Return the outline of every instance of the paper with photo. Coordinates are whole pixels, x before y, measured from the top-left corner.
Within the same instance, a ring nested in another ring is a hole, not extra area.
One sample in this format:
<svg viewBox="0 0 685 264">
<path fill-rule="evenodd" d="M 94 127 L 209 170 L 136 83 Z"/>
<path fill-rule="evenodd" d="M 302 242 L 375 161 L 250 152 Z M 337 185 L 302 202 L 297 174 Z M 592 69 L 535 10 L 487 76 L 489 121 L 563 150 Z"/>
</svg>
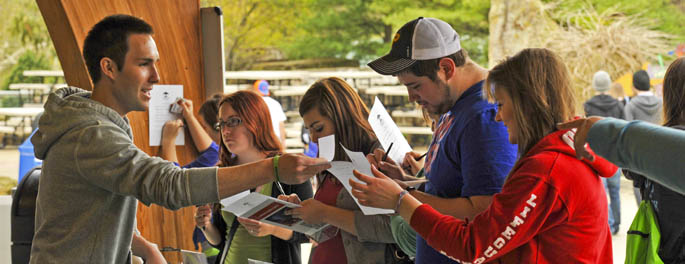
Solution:
<svg viewBox="0 0 685 264">
<path fill-rule="evenodd" d="M 379 141 L 384 149 L 387 150 L 393 143 L 393 147 L 387 156 L 401 166 L 406 153 L 412 151 L 412 149 L 394 121 L 393 120 L 380 100 L 376 97 L 373 105 L 370 111 L 368 120 Z"/>
<path fill-rule="evenodd" d="M 327 227 L 329 224 L 323 224 L 313 225 L 305 223 L 302 219 L 297 218 L 284 214 L 285 209 L 301 207 L 300 205 L 294 204 L 255 192 L 252 192 L 229 205 L 222 208 L 222 210 L 230 212 L 240 217 L 247 218 L 281 227 L 311 236 Z"/>
<path fill-rule="evenodd" d="M 175 103 L 177 98 L 183 97 L 183 85 L 153 85 L 153 89 L 151 91 L 151 99 L 149 103 L 149 142 L 150 146 L 161 146 L 162 128 L 167 121 L 182 118 L 178 115 L 170 112 L 170 106 Z M 183 145 L 185 144 L 184 140 L 185 138 L 183 130 L 181 129 L 175 140 L 175 145 Z"/>
</svg>

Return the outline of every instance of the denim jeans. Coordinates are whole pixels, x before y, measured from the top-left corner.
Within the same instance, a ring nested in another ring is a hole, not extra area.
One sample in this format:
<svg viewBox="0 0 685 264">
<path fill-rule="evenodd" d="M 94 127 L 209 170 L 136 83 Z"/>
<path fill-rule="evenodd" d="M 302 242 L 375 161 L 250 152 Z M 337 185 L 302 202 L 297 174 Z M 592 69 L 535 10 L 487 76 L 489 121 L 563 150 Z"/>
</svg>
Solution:
<svg viewBox="0 0 685 264">
<path fill-rule="evenodd" d="M 608 223 L 610 227 L 612 234 L 614 234 L 618 232 L 621 219 L 620 214 L 620 188 L 621 170 L 619 169 L 612 177 L 608 178 L 602 178 L 606 191 L 609 195 L 610 201 L 608 209 L 609 215 Z"/>
</svg>

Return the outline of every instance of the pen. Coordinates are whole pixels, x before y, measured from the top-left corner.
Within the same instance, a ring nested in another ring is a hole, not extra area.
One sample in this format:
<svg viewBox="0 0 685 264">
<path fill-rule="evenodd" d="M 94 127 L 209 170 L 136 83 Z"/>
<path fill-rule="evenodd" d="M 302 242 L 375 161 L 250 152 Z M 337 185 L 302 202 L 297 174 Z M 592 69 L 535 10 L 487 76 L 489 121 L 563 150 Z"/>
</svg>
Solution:
<svg viewBox="0 0 685 264">
<path fill-rule="evenodd" d="M 386 161 L 387 158 L 389 153 L 391 150 L 394 144 L 394 142 L 391 142 L 390 147 L 389 145 L 388 149 L 383 157 L 382 161 Z"/>
<path fill-rule="evenodd" d="M 414 159 L 417 161 L 418 161 L 425 157 L 428 153 L 427 151 L 426 153 L 425 153 L 417 158 Z"/>
<path fill-rule="evenodd" d="M 279 191 L 282 195 L 286 195 L 285 194 L 284 190 L 280 182 L 277 181 L 275 182 L 277 187 Z"/>
</svg>

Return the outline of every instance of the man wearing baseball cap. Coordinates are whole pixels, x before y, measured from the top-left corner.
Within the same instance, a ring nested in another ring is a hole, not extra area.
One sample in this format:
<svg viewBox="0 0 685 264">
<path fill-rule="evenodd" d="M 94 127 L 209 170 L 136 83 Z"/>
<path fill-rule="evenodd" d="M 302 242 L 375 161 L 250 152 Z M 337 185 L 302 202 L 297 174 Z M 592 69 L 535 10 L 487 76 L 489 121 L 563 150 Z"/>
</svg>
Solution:
<svg viewBox="0 0 685 264">
<path fill-rule="evenodd" d="M 482 96 L 482 86 L 489 71 L 469 59 L 467 52 L 461 48 L 459 35 L 449 24 L 438 19 L 420 17 L 402 26 L 394 37 L 392 47 L 388 54 L 367 64 L 379 74 L 397 76 L 398 80 L 407 87 L 410 101 L 415 102 L 430 113 L 442 115 L 433 134 L 433 139 L 429 147 L 424 169 L 428 181 L 423 192 L 407 187 L 408 191 L 422 202 L 429 204 L 442 213 L 465 219 L 471 219 L 490 205 L 493 195 L 499 192 L 506 176 L 516 159 L 516 146 L 509 143 L 507 130 L 502 124 L 494 120 L 497 110 L 496 106 L 485 101 Z M 430 247 L 423 238 L 417 235 L 416 263 L 457 263 Z M 390 165 L 378 161 L 380 152 L 376 152 L 373 156 L 379 168 L 383 169 Z"/>
</svg>

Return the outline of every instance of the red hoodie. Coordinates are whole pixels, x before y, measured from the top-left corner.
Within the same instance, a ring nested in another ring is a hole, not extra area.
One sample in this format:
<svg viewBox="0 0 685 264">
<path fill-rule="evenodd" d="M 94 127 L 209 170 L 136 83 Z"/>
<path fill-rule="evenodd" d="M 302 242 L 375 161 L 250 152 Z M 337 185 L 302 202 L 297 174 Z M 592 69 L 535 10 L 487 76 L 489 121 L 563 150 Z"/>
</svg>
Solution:
<svg viewBox="0 0 685 264">
<path fill-rule="evenodd" d="M 594 162 L 576 160 L 572 145 L 573 131 L 564 130 L 555 132 L 545 137 L 532 148 L 517 164 L 503 186 L 501 193 L 495 195 L 489 208 L 475 217 L 471 222 L 440 214 L 428 205 L 424 204 L 417 208 L 411 219 L 411 226 L 434 248 L 463 263 L 612 263 L 612 247 L 609 227 L 606 196 L 600 177 L 610 177 L 617 171 L 616 166 L 597 156 Z"/>
</svg>

